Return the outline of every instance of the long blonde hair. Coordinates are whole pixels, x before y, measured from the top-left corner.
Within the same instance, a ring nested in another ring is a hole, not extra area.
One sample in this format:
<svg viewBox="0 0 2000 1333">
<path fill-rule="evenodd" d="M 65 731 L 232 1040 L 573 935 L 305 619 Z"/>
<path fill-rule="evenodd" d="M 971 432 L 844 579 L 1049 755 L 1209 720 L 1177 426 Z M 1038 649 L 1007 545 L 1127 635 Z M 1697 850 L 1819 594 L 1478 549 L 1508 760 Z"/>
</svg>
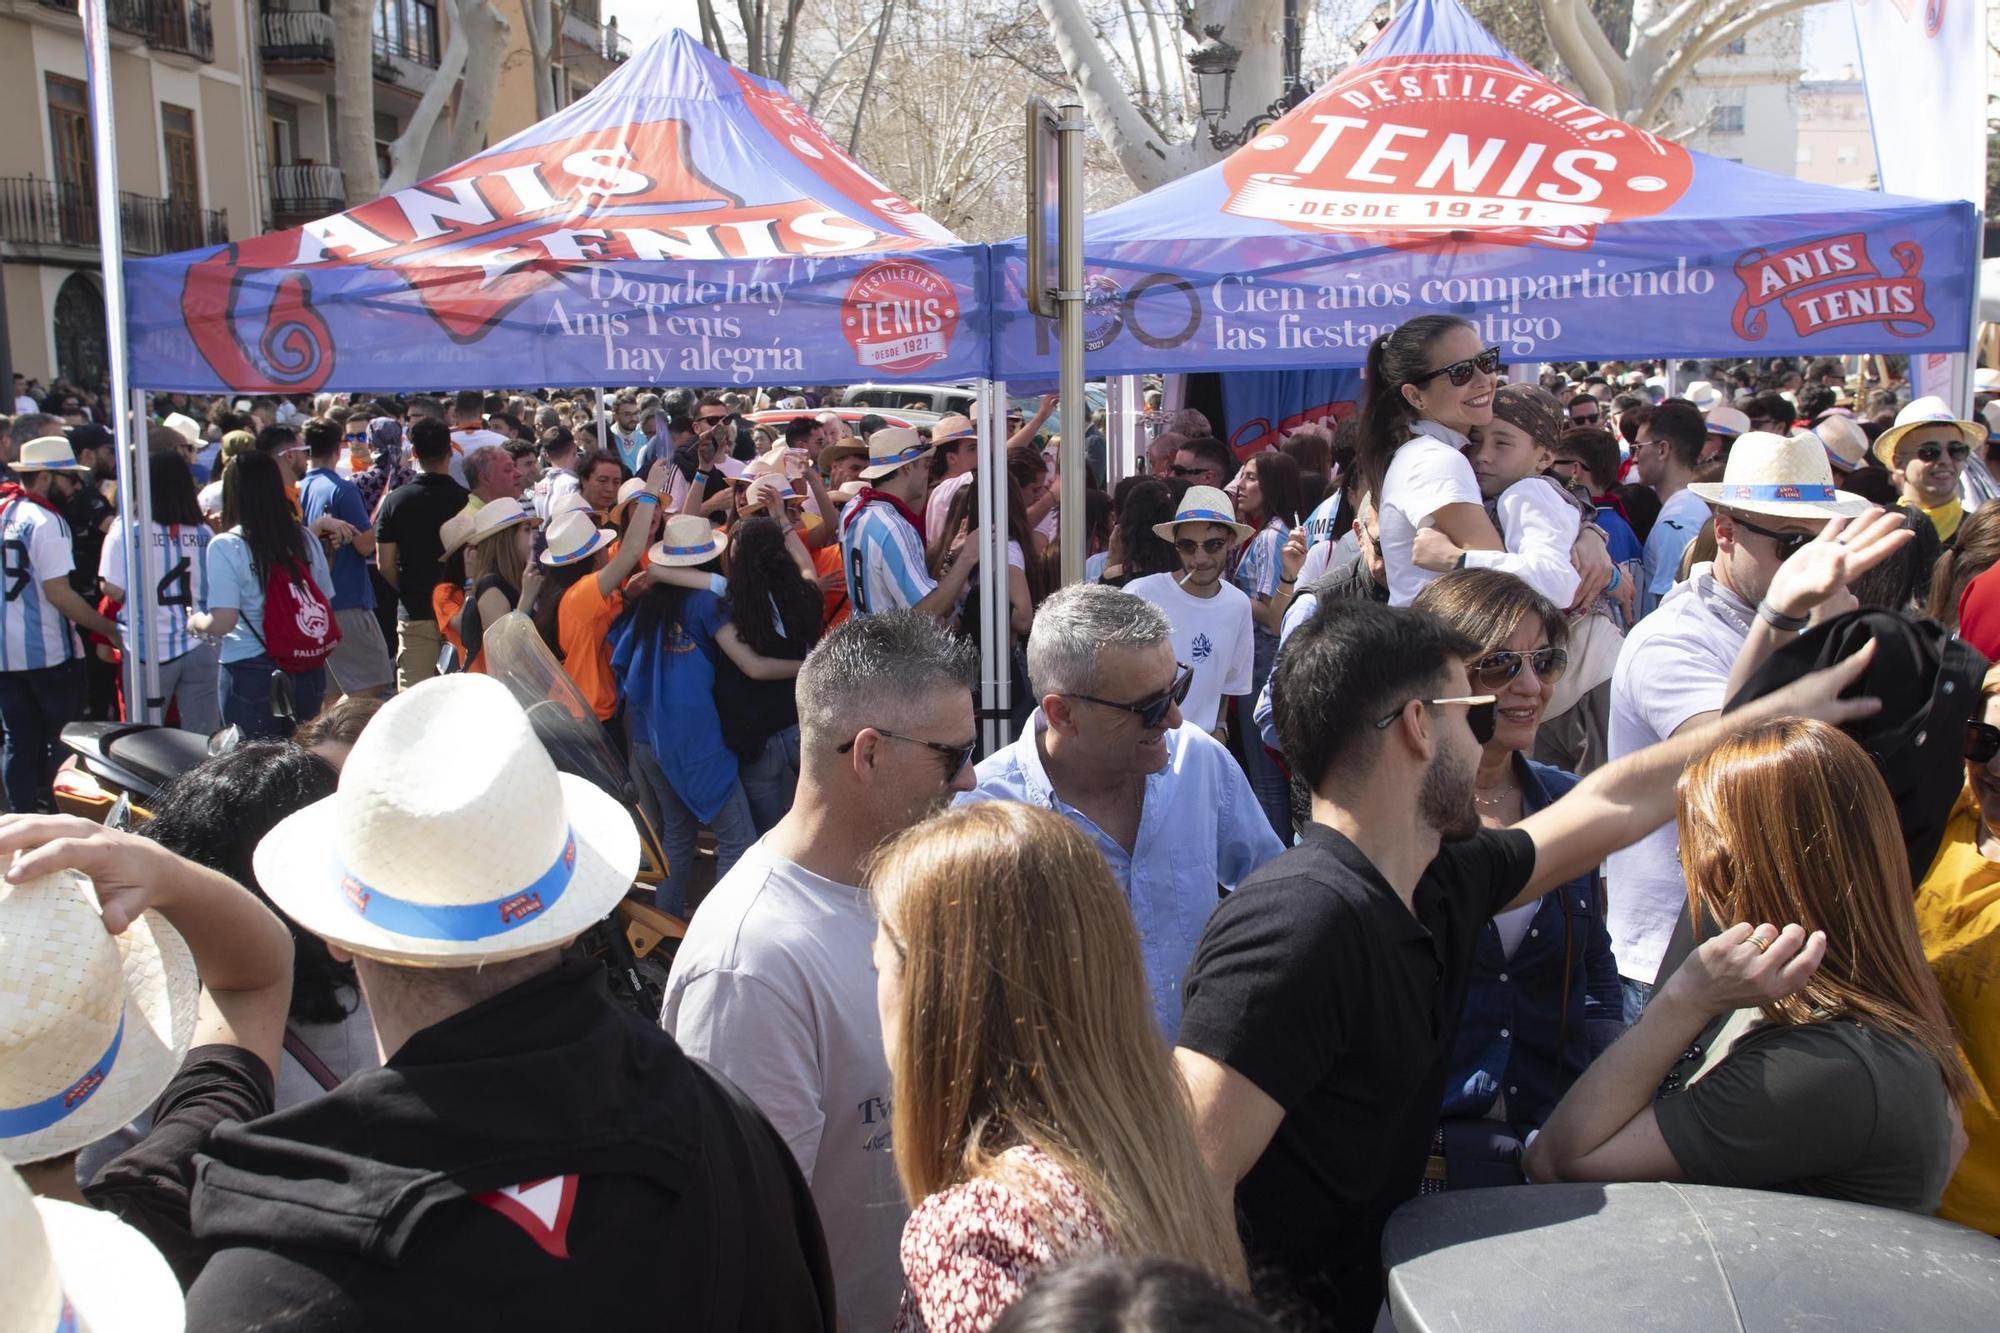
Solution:
<svg viewBox="0 0 2000 1333">
<path fill-rule="evenodd" d="M 522 554 L 518 524 L 491 533 L 470 548 L 467 564 L 469 577 L 475 584 L 487 577 L 497 575 L 518 592 L 522 585 L 526 568 L 526 557 Z"/>
<path fill-rule="evenodd" d="M 1247 1273 L 1230 1206 L 1203 1166 L 1194 1137 L 1189 1101 L 1157 1025 L 1130 910 L 1097 850 L 1069 821 L 1049 811 L 1004 801 L 953 809 L 899 835 L 880 850 L 864 875 L 881 926 L 901 958 L 902 990 L 893 1068 L 895 1161 L 910 1203 L 971 1179 L 1003 1175 L 999 1155 L 1016 1145 L 1032 1145 L 1069 1172 L 1099 1209 L 1120 1251 L 1176 1258 L 1241 1288 Z"/>
<path fill-rule="evenodd" d="M 1923 952 L 1913 908 L 1914 895 L 1902 835 L 1888 790 L 1873 762 L 1854 740 L 1824 722 L 1785 717 L 1756 725 L 1726 740 L 1689 766 L 1677 785 L 1680 857 L 1691 901 L 1701 903 L 1721 923 L 1793 923 L 1827 932 L 1829 949 L 1820 968 L 1801 991 L 1762 1009 L 1771 1021 L 1796 1025 L 1838 1017 L 1904 1037 L 1933 1056 L 1954 1099 L 1970 1094 L 1970 1081 L 1957 1053 L 1952 1019 Z"/>
</svg>

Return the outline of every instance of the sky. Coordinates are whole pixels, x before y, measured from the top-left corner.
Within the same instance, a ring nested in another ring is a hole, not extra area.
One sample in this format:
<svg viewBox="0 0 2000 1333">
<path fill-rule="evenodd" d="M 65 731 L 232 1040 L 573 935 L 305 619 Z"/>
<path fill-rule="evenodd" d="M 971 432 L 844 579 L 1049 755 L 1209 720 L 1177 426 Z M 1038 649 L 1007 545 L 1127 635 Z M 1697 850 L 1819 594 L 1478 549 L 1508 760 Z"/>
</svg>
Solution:
<svg viewBox="0 0 2000 1333">
<path fill-rule="evenodd" d="M 602 9 L 606 17 L 616 16 L 622 34 L 628 36 L 637 47 L 643 45 L 671 27 L 678 26 L 698 35 L 699 31 L 698 11 L 695 0 L 605 0 Z"/>
</svg>

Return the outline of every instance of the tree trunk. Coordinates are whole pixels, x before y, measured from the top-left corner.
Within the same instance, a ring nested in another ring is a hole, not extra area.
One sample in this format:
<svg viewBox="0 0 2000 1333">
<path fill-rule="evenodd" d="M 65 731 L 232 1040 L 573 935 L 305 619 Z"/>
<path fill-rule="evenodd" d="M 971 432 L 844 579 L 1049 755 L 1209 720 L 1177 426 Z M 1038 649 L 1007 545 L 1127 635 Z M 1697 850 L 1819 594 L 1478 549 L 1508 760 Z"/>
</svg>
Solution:
<svg viewBox="0 0 2000 1333">
<path fill-rule="evenodd" d="M 552 0 L 522 0 L 522 13 L 535 99 L 536 121 L 547 119 L 557 110 L 551 73 L 561 18 Z"/>
<path fill-rule="evenodd" d="M 462 161 L 484 150 L 502 62 L 511 26 L 500 13 L 492 0 L 459 0 L 459 17 L 466 33 L 467 53 L 464 73 L 449 144 L 449 156 L 452 162 Z"/>
<path fill-rule="evenodd" d="M 381 193 L 375 154 L 372 0 L 333 0 L 331 11 L 334 26 L 336 110 L 334 152 L 344 175 L 347 206 L 368 202 Z"/>
<path fill-rule="evenodd" d="M 439 8 L 449 16 L 449 34 L 440 62 L 402 133 L 390 147 L 390 170 L 381 187 L 384 193 L 408 187 L 427 174 L 424 168 L 436 158 L 444 137 L 437 133 L 452 93 L 460 78 L 467 60 L 467 42 L 457 0 L 445 0 Z M 448 163 L 434 162 L 436 168 Z"/>
</svg>

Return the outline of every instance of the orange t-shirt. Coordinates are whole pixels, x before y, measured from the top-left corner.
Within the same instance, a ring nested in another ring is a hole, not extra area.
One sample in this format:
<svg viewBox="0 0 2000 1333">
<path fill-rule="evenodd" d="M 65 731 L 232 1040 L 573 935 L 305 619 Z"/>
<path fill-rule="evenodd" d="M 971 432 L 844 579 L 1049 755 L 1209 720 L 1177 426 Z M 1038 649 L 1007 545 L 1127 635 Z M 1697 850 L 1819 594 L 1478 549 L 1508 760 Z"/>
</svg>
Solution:
<svg viewBox="0 0 2000 1333">
<path fill-rule="evenodd" d="M 558 641 L 563 653 L 562 666 L 581 691 L 600 720 L 609 721 L 616 713 L 618 688 L 611 666 L 612 647 L 608 637 L 613 623 L 624 607 L 623 591 L 615 587 L 607 598 L 599 590 L 596 572 L 582 578 L 564 593 L 558 608 Z"/>
<path fill-rule="evenodd" d="M 831 591 L 823 592 L 823 610 L 824 628 L 829 630 L 841 624 L 851 616 L 852 608 L 844 581 Z M 816 571 L 822 577 L 843 571 L 842 546 L 837 542 L 811 552 Z"/>
<path fill-rule="evenodd" d="M 458 629 L 454 626 L 453 621 L 459 614 L 466 600 L 465 589 L 460 585 L 446 580 L 440 582 L 434 587 L 432 597 L 434 616 L 443 637 L 454 648 L 462 663 L 464 655 L 463 643 Z"/>
</svg>

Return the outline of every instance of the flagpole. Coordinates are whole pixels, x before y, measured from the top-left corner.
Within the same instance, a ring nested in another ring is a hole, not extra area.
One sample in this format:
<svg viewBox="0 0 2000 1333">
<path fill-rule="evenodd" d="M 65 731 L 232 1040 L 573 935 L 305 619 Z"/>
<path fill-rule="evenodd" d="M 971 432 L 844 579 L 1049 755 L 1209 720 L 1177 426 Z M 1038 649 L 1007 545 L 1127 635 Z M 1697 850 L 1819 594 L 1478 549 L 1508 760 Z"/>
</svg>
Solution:
<svg viewBox="0 0 2000 1333">
<path fill-rule="evenodd" d="M 131 393 L 125 294 L 122 269 L 123 248 L 106 0 L 78 0 L 86 60 L 108 359 L 109 401 L 112 406 L 119 513 L 127 563 L 127 627 L 123 657 L 123 678 L 127 717 L 137 720 L 155 721 L 151 700 L 156 691 L 157 663 L 151 662 L 150 615 L 159 576 L 151 544 L 144 539 L 148 514 L 143 504 L 145 456 L 144 423 L 133 415 L 140 406 Z"/>
</svg>

